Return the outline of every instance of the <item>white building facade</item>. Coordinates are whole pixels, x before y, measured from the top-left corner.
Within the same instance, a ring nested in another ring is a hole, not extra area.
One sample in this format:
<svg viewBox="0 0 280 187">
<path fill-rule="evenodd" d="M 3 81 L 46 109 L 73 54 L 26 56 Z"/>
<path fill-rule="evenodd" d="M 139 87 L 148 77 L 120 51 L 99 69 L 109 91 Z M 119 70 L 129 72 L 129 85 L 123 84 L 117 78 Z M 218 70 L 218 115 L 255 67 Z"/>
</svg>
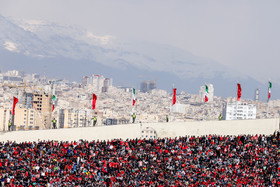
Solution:
<svg viewBox="0 0 280 187">
<path fill-rule="evenodd" d="M 256 119 L 256 105 L 252 104 L 243 103 L 236 101 L 238 102 L 235 102 L 227 103 L 223 109 L 223 119 L 226 120 L 233 120 L 250 119 Z"/>
<path fill-rule="evenodd" d="M 175 103 L 174 105 L 171 105 L 170 110 L 171 113 L 177 113 L 186 114 L 186 105 L 184 104 Z"/>
</svg>

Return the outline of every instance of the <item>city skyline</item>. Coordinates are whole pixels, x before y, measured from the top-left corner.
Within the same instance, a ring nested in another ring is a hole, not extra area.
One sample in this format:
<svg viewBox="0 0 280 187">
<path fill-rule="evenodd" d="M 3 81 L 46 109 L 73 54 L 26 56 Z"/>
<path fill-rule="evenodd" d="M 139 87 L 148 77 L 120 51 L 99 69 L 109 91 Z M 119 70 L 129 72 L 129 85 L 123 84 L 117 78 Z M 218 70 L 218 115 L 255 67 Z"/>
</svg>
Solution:
<svg viewBox="0 0 280 187">
<path fill-rule="evenodd" d="M 36 78 L 47 80 L 54 80 L 59 82 L 64 81 L 71 83 L 77 83 L 81 85 L 82 86 L 89 84 L 89 81 L 93 81 L 92 78 L 102 78 L 102 83 L 105 79 L 110 82 L 109 83 L 105 83 L 118 88 L 134 88 L 141 92 L 145 93 L 149 91 L 150 93 L 153 89 L 157 89 L 161 90 L 161 88 L 157 88 L 157 81 L 155 80 L 147 79 L 139 80 L 136 85 L 128 85 L 130 84 L 125 85 L 113 84 L 113 79 L 109 76 L 105 76 L 102 74 L 96 74 L 94 73 L 86 75 L 81 76 L 79 81 L 72 81 L 65 78 L 63 79 L 59 79 L 59 80 L 54 77 L 39 74 L 35 72 L 32 73 L 14 69 L 13 70 L 3 71 L 0 70 L 0 82 L 7 81 L 15 81 L 19 83 L 17 84 L 22 86 L 23 83 L 27 84 L 26 83 L 23 78 L 27 75 L 29 80 L 30 79 Z M 173 90 L 173 88 L 179 89 L 180 92 L 177 92 L 178 95 L 181 92 L 185 92 L 183 93 L 198 95 L 204 102 L 204 94 L 205 86 L 206 85 L 210 86 L 211 90 L 211 101 L 213 101 L 213 97 L 216 96 L 220 97 L 224 99 L 229 98 L 236 98 L 237 90 L 236 88 L 236 93 L 233 94 L 226 97 L 222 97 L 218 95 L 217 96 L 213 90 L 212 89 L 216 86 L 209 82 L 210 83 L 205 83 L 205 85 L 201 85 L 200 86 L 196 93 L 190 93 L 180 89 L 180 87 L 174 87 L 174 83 L 170 89 L 171 90 L 168 90 L 162 89 L 168 92 L 166 93 L 172 94 Z M 265 102 L 268 100 L 261 100 L 259 99 L 261 90 L 257 87 L 254 91 L 255 93 L 251 98 L 247 98 L 243 96 L 242 91 L 241 93 L 242 99 L 247 100 L 252 100 Z M 93 90 L 100 90 L 97 92 L 103 92 L 102 89 L 102 85 L 97 84 L 95 89 Z M 268 92 L 264 94 L 267 98 L 269 92 Z M 11 79 L 7 78 L 7 76 L 9 76 L 14 77 Z M 270 86 L 271 82 L 269 82 L 266 86 Z M 236 84 L 231 86 L 236 87 Z M 256 92 L 256 90 L 258 90 L 258 95 Z M 256 93 L 258 97 L 256 100 Z M 5 79 L 4 81 L 4 77 L 6 77 Z M 4 84 L 2 85 L 6 85 L 8 84 Z M 270 91 L 271 93 L 271 89 L 270 87 Z M 277 100 L 279 99 L 275 99 L 273 100 Z"/>
<path fill-rule="evenodd" d="M 10 110 L 13 111 L 15 123 L 17 129 L 41 129 L 50 128 L 50 119 L 57 119 L 57 124 L 60 128 L 83 127 L 92 125 L 92 117 L 97 115 L 97 123 L 100 125 L 108 125 L 129 123 L 133 113 L 137 113 L 137 120 L 144 123 L 153 122 L 164 122 L 168 114 L 170 121 L 189 121 L 212 120 L 218 120 L 218 116 L 225 112 L 225 106 L 231 105 L 234 109 L 237 98 L 232 97 L 224 98 L 216 96 L 213 85 L 207 84 L 200 87 L 199 93 L 195 94 L 191 94 L 183 92 L 173 92 L 173 96 L 165 90 L 157 89 L 157 84 L 153 81 L 144 81 L 141 90 L 136 90 L 129 87 L 115 87 L 112 83 L 112 79 L 103 76 L 99 74 L 93 74 L 89 76 L 83 76 L 82 82 L 70 82 L 66 80 L 60 80 L 52 79 L 36 74 L 27 74 L 15 70 L 0 74 L 0 81 L 2 89 L 0 91 L 0 115 L 4 116 L 3 124 L 0 127 L 7 130 L 9 121 L 11 116 Z M 270 100 L 269 103 L 260 101 L 254 101 L 243 98 L 241 93 L 241 97 L 237 104 L 240 106 L 238 119 L 253 119 L 274 118 L 279 116 L 279 112 L 280 100 Z M 226 112 L 225 119 L 228 120 L 227 115 L 233 115 L 233 108 Z M 203 100 L 207 90 L 209 100 Z M 250 108 L 246 109 L 247 105 Z"/>
</svg>

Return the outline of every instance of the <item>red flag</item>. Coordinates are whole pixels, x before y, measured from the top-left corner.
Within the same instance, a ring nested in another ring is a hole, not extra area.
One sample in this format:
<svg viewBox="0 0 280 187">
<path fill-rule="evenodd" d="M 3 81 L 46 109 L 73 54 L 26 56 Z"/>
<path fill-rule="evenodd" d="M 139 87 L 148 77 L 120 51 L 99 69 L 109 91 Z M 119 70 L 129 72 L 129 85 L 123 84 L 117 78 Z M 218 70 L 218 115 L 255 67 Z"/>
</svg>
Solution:
<svg viewBox="0 0 280 187">
<path fill-rule="evenodd" d="M 173 106 L 176 102 L 176 88 L 173 88 L 173 104 L 172 104 Z"/>
<path fill-rule="evenodd" d="M 237 92 L 237 101 L 240 101 L 241 95 L 241 86 L 238 82 L 237 84 L 238 89 Z"/>
<path fill-rule="evenodd" d="M 52 109 L 53 112 L 55 108 L 55 104 L 53 104 Z"/>
<path fill-rule="evenodd" d="M 208 102 L 208 98 L 205 94 L 205 103 Z"/>
<path fill-rule="evenodd" d="M 14 97 L 13 98 L 13 109 L 12 114 L 15 115 L 15 107 L 18 102 L 18 98 Z"/>
<path fill-rule="evenodd" d="M 93 92 L 93 96 L 92 107 L 93 111 L 95 109 L 96 99 L 97 101 L 97 97 Z"/>
</svg>

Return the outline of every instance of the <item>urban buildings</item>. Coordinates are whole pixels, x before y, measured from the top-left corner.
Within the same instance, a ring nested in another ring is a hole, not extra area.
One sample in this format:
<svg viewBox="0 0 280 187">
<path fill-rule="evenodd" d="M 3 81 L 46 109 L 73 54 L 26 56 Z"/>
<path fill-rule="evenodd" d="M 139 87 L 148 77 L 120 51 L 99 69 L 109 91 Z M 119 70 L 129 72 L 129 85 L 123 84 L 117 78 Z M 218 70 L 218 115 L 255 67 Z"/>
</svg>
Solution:
<svg viewBox="0 0 280 187">
<path fill-rule="evenodd" d="M 256 89 L 255 92 L 255 98 L 254 99 L 255 101 L 259 101 L 260 90 L 258 89 Z"/>
<path fill-rule="evenodd" d="M 223 110 L 223 119 L 228 120 L 233 120 L 250 119 L 256 119 L 256 106 L 253 104 L 244 103 L 236 101 L 237 102 L 226 103 L 226 104 Z"/>
<path fill-rule="evenodd" d="M 103 75 L 99 75 L 93 74 L 90 76 L 84 76 L 82 79 L 81 85 L 82 87 L 89 86 L 93 87 L 93 91 L 98 92 L 96 93 L 103 92 L 108 92 L 109 89 L 112 85 L 112 79 L 110 78 L 104 78 L 104 76 Z"/>
<path fill-rule="evenodd" d="M 170 112 L 173 113 L 178 113 L 185 114 L 186 112 L 186 105 L 184 104 L 175 103 L 175 104 L 170 106 Z"/>
<path fill-rule="evenodd" d="M 150 91 L 154 89 L 156 89 L 156 82 L 154 81 L 143 81 L 142 83 L 141 81 L 140 87 L 140 91 L 145 93 Z"/>
<path fill-rule="evenodd" d="M 113 87 L 111 78 L 105 78 L 101 75 L 84 76 L 81 82 L 68 82 L 67 80 L 59 81 L 53 79 L 49 80 L 37 74 L 28 74 L 12 71 L 0 74 L 0 76 L 17 76 L 23 81 L 16 81 L 19 79 L 10 79 L 6 80 L 0 79 L 0 116 L 0 131 L 8 131 L 8 123 L 11 118 L 11 112 L 13 104 L 13 97 L 17 97 L 19 101 L 16 106 L 15 111 L 15 130 L 42 129 L 47 129 L 52 128 L 52 118 L 57 119 L 57 128 L 73 128 L 89 126 L 93 125 L 92 117 L 97 116 L 97 126 L 102 125 L 112 125 L 124 123 L 131 123 L 132 119 L 132 113 L 136 112 L 136 123 L 161 122 L 166 122 L 166 116 L 168 116 L 170 121 L 192 121 L 205 119 L 206 120 L 218 120 L 219 115 L 224 112 L 223 116 L 225 120 L 234 119 L 244 119 L 265 118 L 269 116 L 271 118 L 279 116 L 280 104 L 280 100 L 270 100 L 269 103 L 249 100 L 243 102 L 238 105 L 235 116 L 235 104 L 229 104 L 235 102 L 236 98 L 223 98 L 214 96 L 214 90 L 213 85 L 208 84 L 208 94 L 209 102 L 206 103 L 202 102 L 205 94 L 205 86 L 201 86 L 199 94 L 191 94 L 183 92 L 177 93 L 176 98 L 177 102 L 172 107 L 172 93 L 162 90 L 156 88 L 155 82 L 151 81 L 143 82 L 142 92 L 136 89 L 136 101 L 135 106 L 132 106 L 132 100 L 131 87 Z M 93 92 L 97 95 L 96 107 L 95 111 L 91 109 Z M 52 111 L 52 95 L 55 94 L 55 107 Z"/>
</svg>

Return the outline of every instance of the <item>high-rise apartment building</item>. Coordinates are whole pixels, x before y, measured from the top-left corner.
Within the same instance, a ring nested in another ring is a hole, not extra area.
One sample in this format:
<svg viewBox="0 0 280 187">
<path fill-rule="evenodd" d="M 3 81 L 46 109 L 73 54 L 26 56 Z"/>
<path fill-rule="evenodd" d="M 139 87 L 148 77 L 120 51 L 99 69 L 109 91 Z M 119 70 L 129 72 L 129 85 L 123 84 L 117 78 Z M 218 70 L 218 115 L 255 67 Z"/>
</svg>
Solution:
<svg viewBox="0 0 280 187">
<path fill-rule="evenodd" d="M 110 84 L 111 80 L 109 78 L 105 78 L 104 81 L 102 89 L 103 94 L 104 92 L 108 92 L 110 85 L 111 87 L 111 82 Z"/>
<path fill-rule="evenodd" d="M 8 131 L 8 125 L 9 121 L 11 118 L 11 111 L 10 109 L 1 107 L 0 110 L 0 131 Z"/>
<path fill-rule="evenodd" d="M 33 96 L 33 106 L 36 111 L 40 113 L 40 117 L 43 124 L 40 124 L 40 128 L 43 128 L 44 125 L 46 129 L 47 128 L 51 128 L 52 114 L 52 104 L 51 99 L 52 101 L 52 96 L 48 94 L 46 94 L 42 92 L 43 93 L 34 93 Z"/>
<path fill-rule="evenodd" d="M 23 95 L 23 107 L 27 109 L 33 108 L 32 104 L 33 98 L 33 93 L 26 93 L 26 91 Z"/>
<path fill-rule="evenodd" d="M 255 101 L 259 101 L 259 97 L 260 91 L 261 90 L 257 89 L 255 91 L 255 99 L 254 97 Z"/>
<path fill-rule="evenodd" d="M 154 81 L 143 81 L 142 83 L 141 81 L 140 87 L 140 91 L 146 93 L 144 92 L 148 92 L 154 89 L 156 89 L 156 82 Z"/>
</svg>

